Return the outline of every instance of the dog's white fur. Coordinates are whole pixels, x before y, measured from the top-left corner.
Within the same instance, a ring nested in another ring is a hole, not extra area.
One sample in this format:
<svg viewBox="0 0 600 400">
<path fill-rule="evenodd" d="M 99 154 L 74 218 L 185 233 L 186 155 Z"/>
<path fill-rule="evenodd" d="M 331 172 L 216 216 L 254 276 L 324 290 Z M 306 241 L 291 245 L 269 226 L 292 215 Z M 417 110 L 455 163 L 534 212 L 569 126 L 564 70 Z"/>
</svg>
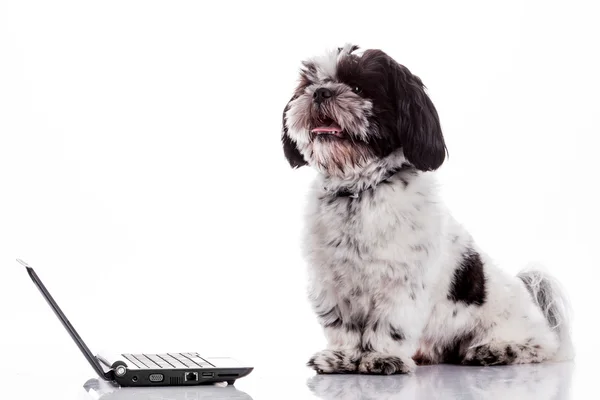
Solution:
<svg viewBox="0 0 600 400">
<path fill-rule="evenodd" d="M 415 360 L 425 363 L 449 362 L 448 357 L 455 358 L 454 362 L 485 365 L 523 363 L 570 359 L 573 355 L 566 301 L 559 287 L 550 276 L 536 269 L 512 276 L 498 268 L 445 206 L 439 195 L 435 172 L 400 168 L 408 163 L 401 148 L 383 158 L 372 161 L 364 168 L 350 169 L 345 175 L 320 173 L 313 185 L 306 215 L 306 227 L 303 251 L 309 266 L 311 303 L 323 327 L 328 343 L 328 348 L 315 354 L 308 364 L 320 372 L 405 373 L 415 370 Z M 483 268 L 485 299 L 479 304 L 454 298 L 450 294 L 468 254 L 477 254 Z M 308 132 L 290 123 L 287 134 L 301 143 L 307 144 Z M 361 195 L 340 197 L 334 194 L 341 188 L 353 190 Z M 395 166 L 400 170 L 390 177 L 382 175 Z M 293 108 L 288 113 L 296 116 L 302 110 Z M 306 151 L 305 156 L 311 165 L 311 154 Z"/>
</svg>

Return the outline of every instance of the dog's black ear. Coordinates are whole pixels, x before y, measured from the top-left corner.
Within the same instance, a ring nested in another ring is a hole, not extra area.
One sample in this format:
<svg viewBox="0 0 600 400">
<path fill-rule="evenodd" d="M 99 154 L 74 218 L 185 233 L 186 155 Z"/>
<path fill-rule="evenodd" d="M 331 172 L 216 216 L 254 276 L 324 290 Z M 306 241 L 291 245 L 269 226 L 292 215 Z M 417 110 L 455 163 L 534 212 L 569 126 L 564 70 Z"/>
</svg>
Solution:
<svg viewBox="0 0 600 400">
<path fill-rule="evenodd" d="M 437 111 L 429 97 L 425 91 L 425 87 L 420 78 L 414 75 L 405 67 L 391 60 L 393 64 L 394 76 L 393 84 L 396 95 L 397 110 L 398 116 L 397 127 L 404 154 L 408 161 L 421 171 L 429 171 L 438 169 L 443 163 L 446 157 L 447 149 L 443 135 Z"/>
<path fill-rule="evenodd" d="M 282 121 L 283 126 L 282 131 L 282 142 L 284 154 L 289 163 L 292 168 L 298 168 L 307 165 L 306 161 L 298 149 L 295 142 L 293 140 L 288 134 L 288 130 L 286 120 L 286 114 L 289 109 L 289 103 L 297 97 L 295 95 L 286 106 L 283 112 Z"/>
</svg>

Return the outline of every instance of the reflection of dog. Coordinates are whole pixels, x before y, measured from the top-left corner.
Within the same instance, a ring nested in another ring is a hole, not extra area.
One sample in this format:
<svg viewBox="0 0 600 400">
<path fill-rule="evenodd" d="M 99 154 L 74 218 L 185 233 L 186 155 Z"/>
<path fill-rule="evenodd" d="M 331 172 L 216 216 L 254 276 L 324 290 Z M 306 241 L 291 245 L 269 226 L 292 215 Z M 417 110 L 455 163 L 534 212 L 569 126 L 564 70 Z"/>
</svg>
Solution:
<svg viewBox="0 0 600 400">
<path fill-rule="evenodd" d="M 492 369 L 475 367 L 465 368 L 453 366 L 438 366 L 421 368 L 411 377 L 400 376 L 394 377 L 346 375 L 317 375 L 309 379 L 308 386 L 315 395 L 324 400 L 382 399 L 393 400 L 440 399 L 489 400 L 493 399 L 564 400 L 571 398 L 570 389 L 573 363 L 549 363 L 513 366 Z"/>
<path fill-rule="evenodd" d="M 306 257 L 310 265 L 311 283 L 310 298 L 329 343 L 328 349 L 314 355 L 308 363 L 319 372 L 405 373 L 413 370 L 416 360 L 423 363 L 447 362 L 482 365 L 528 363 L 569 357 L 570 342 L 563 298 L 551 278 L 539 271 L 531 270 L 512 277 L 498 269 L 478 247 L 471 236 L 444 207 L 436 191 L 434 172 L 445 161 L 446 147 L 437 113 L 420 79 L 380 50 L 366 50 L 360 55 L 356 46 L 349 46 L 303 62 L 299 85 L 284 111 L 282 141 L 285 154 L 292 168 L 309 165 L 319 171 L 307 216 Z"/>
</svg>

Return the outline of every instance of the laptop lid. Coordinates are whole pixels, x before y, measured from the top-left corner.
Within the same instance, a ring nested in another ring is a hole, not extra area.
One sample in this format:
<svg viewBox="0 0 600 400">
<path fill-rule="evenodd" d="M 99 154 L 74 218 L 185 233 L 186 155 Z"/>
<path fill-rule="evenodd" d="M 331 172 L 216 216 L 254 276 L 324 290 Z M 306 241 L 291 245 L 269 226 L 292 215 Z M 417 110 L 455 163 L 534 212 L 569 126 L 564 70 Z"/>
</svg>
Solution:
<svg viewBox="0 0 600 400">
<path fill-rule="evenodd" d="M 20 259 L 16 261 L 25 267 L 30 277 L 44 297 L 71 337 L 92 367 L 100 377 L 106 380 L 112 380 L 112 371 L 105 373 L 98 360 L 92 353 L 54 300 L 34 270 L 27 263 Z"/>
</svg>

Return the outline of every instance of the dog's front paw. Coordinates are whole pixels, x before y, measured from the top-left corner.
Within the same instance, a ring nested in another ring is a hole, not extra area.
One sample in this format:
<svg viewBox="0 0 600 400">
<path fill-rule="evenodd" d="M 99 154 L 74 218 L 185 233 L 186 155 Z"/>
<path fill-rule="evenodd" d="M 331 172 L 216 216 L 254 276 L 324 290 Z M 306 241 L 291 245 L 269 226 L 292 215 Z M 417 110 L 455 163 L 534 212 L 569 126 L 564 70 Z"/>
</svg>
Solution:
<svg viewBox="0 0 600 400">
<path fill-rule="evenodd" d="M 320 374 L 327 373 L 349 373 L 357 371 L 357 365 L 359 360 L 357 356 L 354 352 L 345 350 L 323 350 L 313 355 L 307 363 L 308 366 L 314 369 Z"/>
<path fill-rule="evenodd" d="M 412 372 L 416 367 L 415 362 L 411 359 L 404 359 L 397 356 L 380 353 L 374 352 L 376 353 L 369 353 L 363 356 L 359 365 L 359 372 L 365 374 L 380 374 L 378 375 L 404 374 Z"/>
</svg>

